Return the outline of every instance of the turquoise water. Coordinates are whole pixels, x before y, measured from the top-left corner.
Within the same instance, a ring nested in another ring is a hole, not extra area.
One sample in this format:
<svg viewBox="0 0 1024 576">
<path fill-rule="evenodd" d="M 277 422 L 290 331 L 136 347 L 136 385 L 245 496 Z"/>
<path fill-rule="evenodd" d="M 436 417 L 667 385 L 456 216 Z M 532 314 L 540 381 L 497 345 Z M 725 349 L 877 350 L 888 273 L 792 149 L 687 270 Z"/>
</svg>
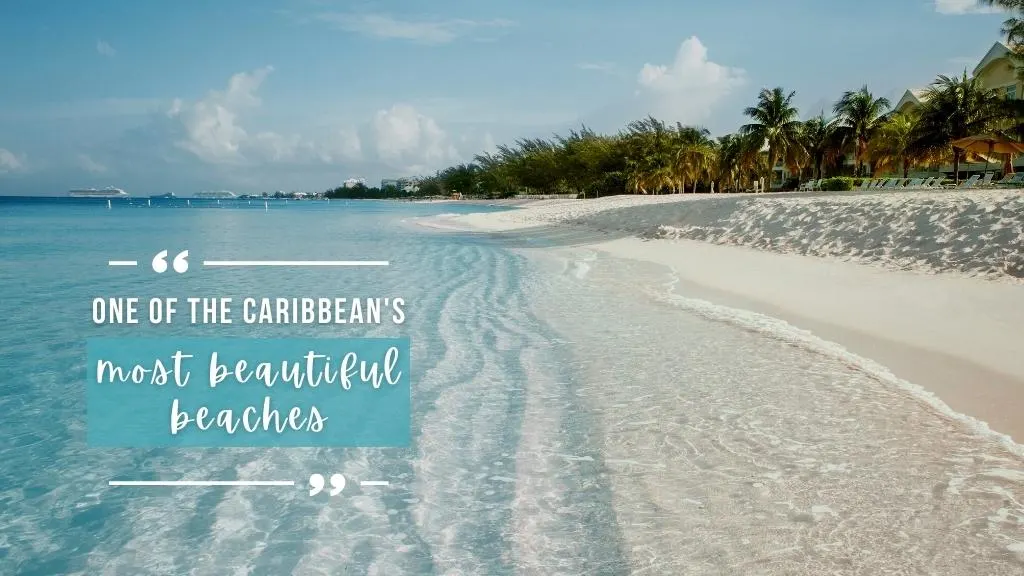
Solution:
<svg viewBox="0 0 1024 576">
<path fill-rule="evenodd" d="M 863 573 L 1019 574 L 1024 564 L 1024 465 L 995 441 L 978 436 L 846 356 L 771 320 L 688 299 L 670 269 L 613 259 L 554 241 L 432 232 L 411 225 L 409 219 L 444 212 L 489 209 L 448 203 L 300 202 L 262 206 L 223 203 L 192 207 L 95 202 L 0 202 L 0 416 L 0 574 L 263 574 L 844 574 Z M 133 336 L 410 337 L 412 345 L 413 445 L 408 449 L 94 449 L 85 445 L 85 339 Z M 402 297 L 409 319 L 403 326 L 93 326 L 89 306 L 94 296 Z M 203 259 L 390 260 L 387 268 L 209 269 L 195 265 Z M 295 480 L 295 487 L 203 488 L 109 487 L 109 480 Z M 148 264 L 154 253 L 186 249 L 193 265 L 186 274 L 155 274 Z M 307 478 L 343 473 L 349 483 L 339 496 L 308 496 Z M 139 260 L 138 268 L 108 268 L 107 260 Z M 389 487 L 359 487 L 363 481 L 390 481 Z"/>
</svg>

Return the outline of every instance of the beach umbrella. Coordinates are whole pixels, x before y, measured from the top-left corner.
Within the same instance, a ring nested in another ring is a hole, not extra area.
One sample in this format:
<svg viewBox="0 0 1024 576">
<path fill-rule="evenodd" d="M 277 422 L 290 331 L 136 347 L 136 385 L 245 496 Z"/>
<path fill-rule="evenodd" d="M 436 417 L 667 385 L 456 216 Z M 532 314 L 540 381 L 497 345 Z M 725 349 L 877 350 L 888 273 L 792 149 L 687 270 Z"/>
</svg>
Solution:
<svg viewBox="0 0 1024 576">
<path fill-rule="evenodd" d="M 985 172 L 987 171 L 991 155 L 995 153 L 1009 155 L 1024 153 L 1024 144 L 1000 133 L 992 133 L 966 137 L 953 141 L 952 146 L 962 150 L 984 156 L 986 160 Z"/>
</svg>

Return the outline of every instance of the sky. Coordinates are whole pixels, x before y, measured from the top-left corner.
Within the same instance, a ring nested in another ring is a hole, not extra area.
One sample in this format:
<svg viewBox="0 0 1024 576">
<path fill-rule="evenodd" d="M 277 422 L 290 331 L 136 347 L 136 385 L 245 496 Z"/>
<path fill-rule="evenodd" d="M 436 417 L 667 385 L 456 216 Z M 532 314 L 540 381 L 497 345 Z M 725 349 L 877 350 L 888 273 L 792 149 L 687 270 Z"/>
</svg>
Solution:
<svg viewBox="0 0 1024 576">
<path fill-rule="evenodd" d="M 906 89 L 925 87 L 940 74 L 969 73 L 996 40 L 1006 15 L 976 5 L 976 0 L 860 0 L 853 2 L 798 0 L 699 2 L 684 0 L 504 0 L 454 0 L 367 2 L 316 0 L 235 0 L 162 2 L 10 0 L 0 10 L 0 164 L 0 195 L 65 195 L 69 188 L 116 186 L 134 195 L 228 189 L 239 193 L 330 189 L 350 178 L 365 178 L 372 186 L 384 178 L 426 175 L 523 137 L 548 137 L 583 125 L 612 134 L 632 120 L 647 116 L 706 127 L 716 136 L 736 131 L 761 88 L 780 86 L 796 93 L 794 100 L 805 118 L 829 111 L 843 92 L 864 86 L 896 103 Z"/>
</svg>

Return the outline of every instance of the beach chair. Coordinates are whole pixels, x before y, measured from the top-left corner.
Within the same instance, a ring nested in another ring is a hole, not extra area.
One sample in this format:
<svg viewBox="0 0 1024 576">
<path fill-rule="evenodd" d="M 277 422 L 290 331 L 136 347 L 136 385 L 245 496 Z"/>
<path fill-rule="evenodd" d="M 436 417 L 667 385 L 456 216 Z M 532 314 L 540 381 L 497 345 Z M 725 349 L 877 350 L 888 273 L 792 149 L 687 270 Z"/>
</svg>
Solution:
<svg viewBox="0 0 1024 576">
<path fill-rule="evenodd" d="M 880 179 L 874 184 L 873 189 L 878 189 L 885 188 L 888 182 L 888 179 Z"/>
<path fill-rule="evenodd" d="M 922 181 L 918 187 L 918 189 L 927 189 L 931 187 L 933 180 L 934 182 L 934 177 L 928 177 Z"/>
<path fill-rule="evenodd" d="M 975 174 L 968 179 L 961 182 L 959 186 L 952 185 L 953 188 L 958 189 L 967 189 L 974 188 L 982 176 Z"/>
<path fill-rule="evenodd" d="M 1024 172 L 1020 173 L 1016 173 L 1004 176 L 1004 178 L 998 181 L 994 182 L 994 184 L 1004 186 L 1019 186 L 1024 185 Z"/>
<path fill-rule="evenodd" d="M 900 183 L 901 183 L 902 179 L 898 178 L 894 178 L 889 180 L 885 187 L 887 189 L 894 189 L 898 188 Z"/>
<path fill-rule="evenodd" d="M 981 182 L 978 183 L 979 186 L 991 186 L 993 181 L 994 173 L 989 172 L 984 175 L 984 177 Z"/>
<path fill-rule="evenodd" d="M 931 189 L 940 189 L 944 187 L 945 176 L 939 176 L 934 179 L 931 184 L 928 188 Z"/>
<path fill-rule="evenodd" d="M 909 179 L 902 189 L 920 189 L 923 183 L 923 179 L 917 178 Z"/>
<path fill-rule="evenodd" d="M 861 185 L 856 189 L 861 190 L 868 190 L 873 180 L 866 178 L 864 180 L 863 178 Z"/>
</svg>

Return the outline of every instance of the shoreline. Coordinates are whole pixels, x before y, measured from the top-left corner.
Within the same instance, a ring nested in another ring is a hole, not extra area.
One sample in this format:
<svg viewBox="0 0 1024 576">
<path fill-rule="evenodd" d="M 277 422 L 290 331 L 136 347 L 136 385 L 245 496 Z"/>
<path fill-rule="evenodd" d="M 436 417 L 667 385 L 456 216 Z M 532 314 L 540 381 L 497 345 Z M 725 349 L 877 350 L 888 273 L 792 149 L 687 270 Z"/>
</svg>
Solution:
<svg viewBox="0 0 1024 576">
<path fill-rule="evenodd" d="M 676 294 L 775 318 L 844 348 L 850 353 L 884 366 L 896 377 L 933 394 L 952 411 L 987 425 L 992 431 L 1024 442 L 1024 374 L 1024 356 L 1018 347 L 1024 324 L 1024 287 L 1020 283 L 968 277 L 957 274 L 928 274 L 916 271 L 898 271 L 868 264 L 685 239 L 644 239 L 623 233 L 621 238 L 578 243 L 574 247 L 597 251 L 607 257 L 652 263 L 673 271 L 677 279 Z M 525 236 L 540 226 L 554 223 L 559 230 L 578 228 L 564 223 L 574 217 L 531 218 L 528 212 L 545 201 L 536 201 L 519 210 L 489 214 L 444 215 L 418 221 L 419 225 L 443 232 L 503 233 Z M 621 206 L 611 205 L 593 209 L 612 220 Z M 698 201 L 711 195 L 688 195 L 664 202 Z M 638 205 L 644 202 L 635 200 L 618 203 Z"/>
</svg>

